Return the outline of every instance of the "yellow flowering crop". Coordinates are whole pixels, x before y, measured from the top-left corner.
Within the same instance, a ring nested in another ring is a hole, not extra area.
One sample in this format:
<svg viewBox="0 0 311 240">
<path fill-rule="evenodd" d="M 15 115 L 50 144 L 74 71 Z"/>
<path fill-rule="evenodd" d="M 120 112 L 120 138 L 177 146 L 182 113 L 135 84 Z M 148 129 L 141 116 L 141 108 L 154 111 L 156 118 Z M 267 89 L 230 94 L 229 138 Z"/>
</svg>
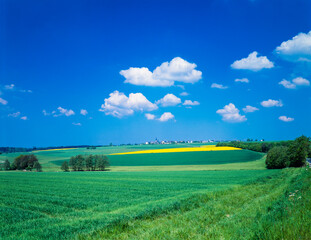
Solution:
<svg viewBox="0 0 311 240">
<path fill-rule="evenodd" d="M 147 150 L 128 152 L 119 153 L 109 154 L 112 155 L 118 155 L 135 154 L 139 154 L 158 153 L 166 153 L 185 152 L 194 152 L 213 151 L 217 151 L 236 150 L 241 150 L 241 148 L 227 147 L 216 147 L 216 145 L 206 145 L 204 146 L 198 147 L 194 147 L 176 148 L 158 149 Z"/>
</svg>

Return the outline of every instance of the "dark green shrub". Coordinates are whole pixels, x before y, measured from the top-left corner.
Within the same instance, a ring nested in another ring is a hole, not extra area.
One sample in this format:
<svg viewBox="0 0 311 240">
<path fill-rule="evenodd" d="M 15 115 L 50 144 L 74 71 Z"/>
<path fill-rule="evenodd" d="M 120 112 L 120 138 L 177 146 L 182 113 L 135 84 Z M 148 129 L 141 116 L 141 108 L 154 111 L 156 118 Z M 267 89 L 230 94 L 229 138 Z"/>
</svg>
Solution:
<svg viewBox="0 0 311 240">
<path fill-rule="evenodd" d="M 306 163 L 306 158 L 307 158 L 310 146 L 310 139 L 305 136 L 301 135 L 303 136 L 296 138 L 294 142 L 289 146 L 288 150 L 288 154 L 290 163 L 290 167 L 301 167 L 305 165 Z"/>
<path fill-rule="evenodd" d="M 266 158 L 266 167 L 269 169 L 281 169 L 286 167 L 289 165 L 287 153 L 288 149 L 287 147 L 277 146 L 279 147 L 274 147 L 271 149 L 269 151 Z"/>
</svg>

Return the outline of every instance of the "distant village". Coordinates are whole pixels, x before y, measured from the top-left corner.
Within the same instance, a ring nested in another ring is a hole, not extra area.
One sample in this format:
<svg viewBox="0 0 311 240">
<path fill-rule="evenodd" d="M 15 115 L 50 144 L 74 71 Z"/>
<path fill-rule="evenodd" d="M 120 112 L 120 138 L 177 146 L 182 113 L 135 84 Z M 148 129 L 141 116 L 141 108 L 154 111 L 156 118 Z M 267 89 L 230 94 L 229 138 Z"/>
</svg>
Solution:
<svg viewBox="0 0 311 240">
<path fill-rule="evenodd" d="M 161 141 L 156 138 L 155 141 L 146 141 L 148 142 L 137 144 L 139 143 L 133 144 L 120 144 L 120 146 L 129 145 L 152 145 L 167 144 L 165 145 L 171 144 L 175 144 L 190 143 L 188 144 L 195 143 L 210 143 L 217 142 L 219 141 L 211 140 L 195 140 L 175 141 L 161 140 Z"/>
<path fill-rule="evenodd" d="M 4 153 L 23 152 L 28 152 L 42 150 L 54 149 L 71 148 L 80 148 L 95 149 L 98 147 L 125 146 L 142 145 L 159 145 L 180 144 L 196 144 L 194 143 L 201 144 L 209 143 L 228 142 L 232 141 L 239 142 L 243 142 L 240 140 L 210 140 L 212 139 L 206 140 L 184 140 L 178 141 L 164 140 L 160 140 L 157 138 L 153 141 L 149 141 L 142 143 L 135 143 L 119 144 L 115 144 L 111 143 L 107 145 L 80 145 L 64 146 L 60 146 L 38 147 L 27 148 L 21 147 L 0 147 L 0 154 Z M 266 140 L 262 139 L 259 139 L 261 140 L 248 138 L 245 142 L 255 142 L 259 141 L 262 142 Z"/>
<path fill-rule="evenodd" d="M 178 144 L 189 143 L 187 144 L 197 143 L 201 144 L 208 143 L 229 142 L 232 141 L 241 142 L 241 140 L 210 140 L 212 139 L 206 140 L 188 140 L 174 141 L 162 140 L 158 140 L 156 137 L 155 141 L 149 141 L 142 143 L 133 143 L 123 144 L 119 144 L 119 146 L 134 145 L 157 145 L 164 144 L 162 145 L 174 144 Z M 262 142 L 266 140 L 262 139 L 259 139 L 261 140 L 248 138 L 246 141 L 249 142 L 255 142 L 259 141 Z M 118 145 L 114 145 L 110 144 L 110 146 L 116 146 Z"/>
</svg>

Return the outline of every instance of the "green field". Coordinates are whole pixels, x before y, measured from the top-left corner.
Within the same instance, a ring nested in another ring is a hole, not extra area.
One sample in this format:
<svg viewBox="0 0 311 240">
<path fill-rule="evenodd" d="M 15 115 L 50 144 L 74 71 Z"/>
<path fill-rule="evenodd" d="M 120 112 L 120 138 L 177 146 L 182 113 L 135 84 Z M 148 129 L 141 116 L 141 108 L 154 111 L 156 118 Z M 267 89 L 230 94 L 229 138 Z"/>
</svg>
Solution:
<svg viewBox="0 0 311 240">
<path fill-rule="evenodd" d="M 42 165 L 44 172 L 28 172 L 14 171 L 0 172 L 0 239 L 156 239 L 298 239 L 310 239 L 311 233 L 308 223 L 311 216 L 311 170 L 305 169 L 265 170 L 265 154 L 245 150 L 169 153 L 132 154 L 126 155 L 109 155 L 115 153 L 162 148 L 199 146 L 186 144 L 171 145 L 103 147 L 92 150 L 81 148 L 77 149 L 34 152 Z M 62 162 L 77 154 L 107 154 L 111 164 L 110 171 L 100 172 L 60 172 L 60 166 Z M 12 162 L 20 153 L 0 154 L 0 160 L 8 159 Z M 292 192 L 297 194 L 293 199 Z M 290 230 L 294 224 L 295 230 Z"/>
<path fill-rule="evenodd" d="M 179 168 L 183 170 L 195 170 L 196 166 L 200 165 L 199 169 L 203 170 L 214 169 L 213 166 L 223 164 L 240 164 L 240 169 L 245 169 L 242 165 L 249 163 L 253 163 L 263 158 L 264 154 L 246 150 L 240 150 L 238 151 L 221 151 L 199 152 L 167 153 L 138 154 L 126 155 L 109 155 L 110 163 L 111 167 L 110 170 L 125 171 L 134 168 L 128 168 L 131 167 L 136 166 L 136 171 L 152 170 L 152 167 L 158 167 L 157 170 L 174 170 Z M 59 171 L 62 162 L 70 159 L 70 157 L 80 154 L 108 154 L 143 150 L 167 148 L 197 147 L 203 144 L 173 144 L 171 145 L 145 145 L 123 146 L 101 147 L 94 150 L 83 148 L 66 150 L 44 151 L 37 151 L 33 152 L 38 158 L 43 168 L 43 171 Z M 15 157 L 19 156 L 21 154 L 29 154 L 27 153 L 12 153 L 0 155 L 0 161 L 7 159 L 11 162 L 13 162 Z M 250 169 L 263 169 L 263 167 L 258 168 L 256 167 Z M 174 166 L 173 168 L 168 166 Z"/>
<path fill-rule="evenodd" d="M 129 172 L 125 173 L 111 172 L 85 172 L 55 173 L 49 172 L 45 173 L 27 172 L 4 172 L 0 174 L 0 196 L 1 200 L 0 211 L 0 239 L 70 239 L 82 234 L 88 234 L 122 222 L 171 210 L 178 207 L 182 201 L 186 202 L 198 194 L 206 194 L 227 189 L 251 182 L 261 177 L 271 176 L 279 173 L 279 171 L 257 170 L 250 171 L 203 171 L 163 172 Z"/>
<path fill-rule="evenodd" d="M 221 151 L 197 152 L 188 152 L 166 153 L 135 154 L 123 155 L 113 155 L 109 156 L 110 161 L 112 166 L 154 166 L 177 165 L 207 165 L 220 164 L 244 162 L 254 161 L 262 158 L 263 154 L 247 150 Z"/>
<path fill-rule="evenodd" d="M 142 218 L 121 222 L 110 228 L 105 228 L 90 235 L 82 235 L 79 239 L 138 239 L 142 240 L 149 239 L 216 239 L 263 239 L 267 240 L 276 239 L 283 239 L 287 240 L 300 239 L 304 240 L 311 239 L 311 230 L 310 226 L 311 210 L 311 169 L 285 169 L 272 176 L 240 186 L 222 191 L 210 192 L 194 195 L 185 202 L 180 203 L 179 207 L 163 214 L 158 214 L 146 216 Z"/>
</svg>

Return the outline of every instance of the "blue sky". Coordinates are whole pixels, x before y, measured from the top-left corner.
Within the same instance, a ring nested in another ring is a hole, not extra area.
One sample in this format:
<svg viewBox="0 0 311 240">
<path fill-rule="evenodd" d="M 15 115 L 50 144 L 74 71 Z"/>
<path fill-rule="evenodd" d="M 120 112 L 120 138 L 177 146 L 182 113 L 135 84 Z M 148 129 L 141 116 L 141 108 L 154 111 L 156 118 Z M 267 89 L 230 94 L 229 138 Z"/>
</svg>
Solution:
<svg viewBox="0 0 311 240">
<path fill-rule="evenodd" d="M 311 136 L 311 86 L 311 2 L 306 0 L 285 1 L 261 0 L 167 1 L 18 1 L 2 0 L 1 5 L 0 50 L 0 146 L 53 146 L 86 144 L 131 143 L 151 141 L 157 138 L 161 140 L 190 140 L 263 138 L 269 140 L 292 139 L 302 134 Z"/>
</svg>

